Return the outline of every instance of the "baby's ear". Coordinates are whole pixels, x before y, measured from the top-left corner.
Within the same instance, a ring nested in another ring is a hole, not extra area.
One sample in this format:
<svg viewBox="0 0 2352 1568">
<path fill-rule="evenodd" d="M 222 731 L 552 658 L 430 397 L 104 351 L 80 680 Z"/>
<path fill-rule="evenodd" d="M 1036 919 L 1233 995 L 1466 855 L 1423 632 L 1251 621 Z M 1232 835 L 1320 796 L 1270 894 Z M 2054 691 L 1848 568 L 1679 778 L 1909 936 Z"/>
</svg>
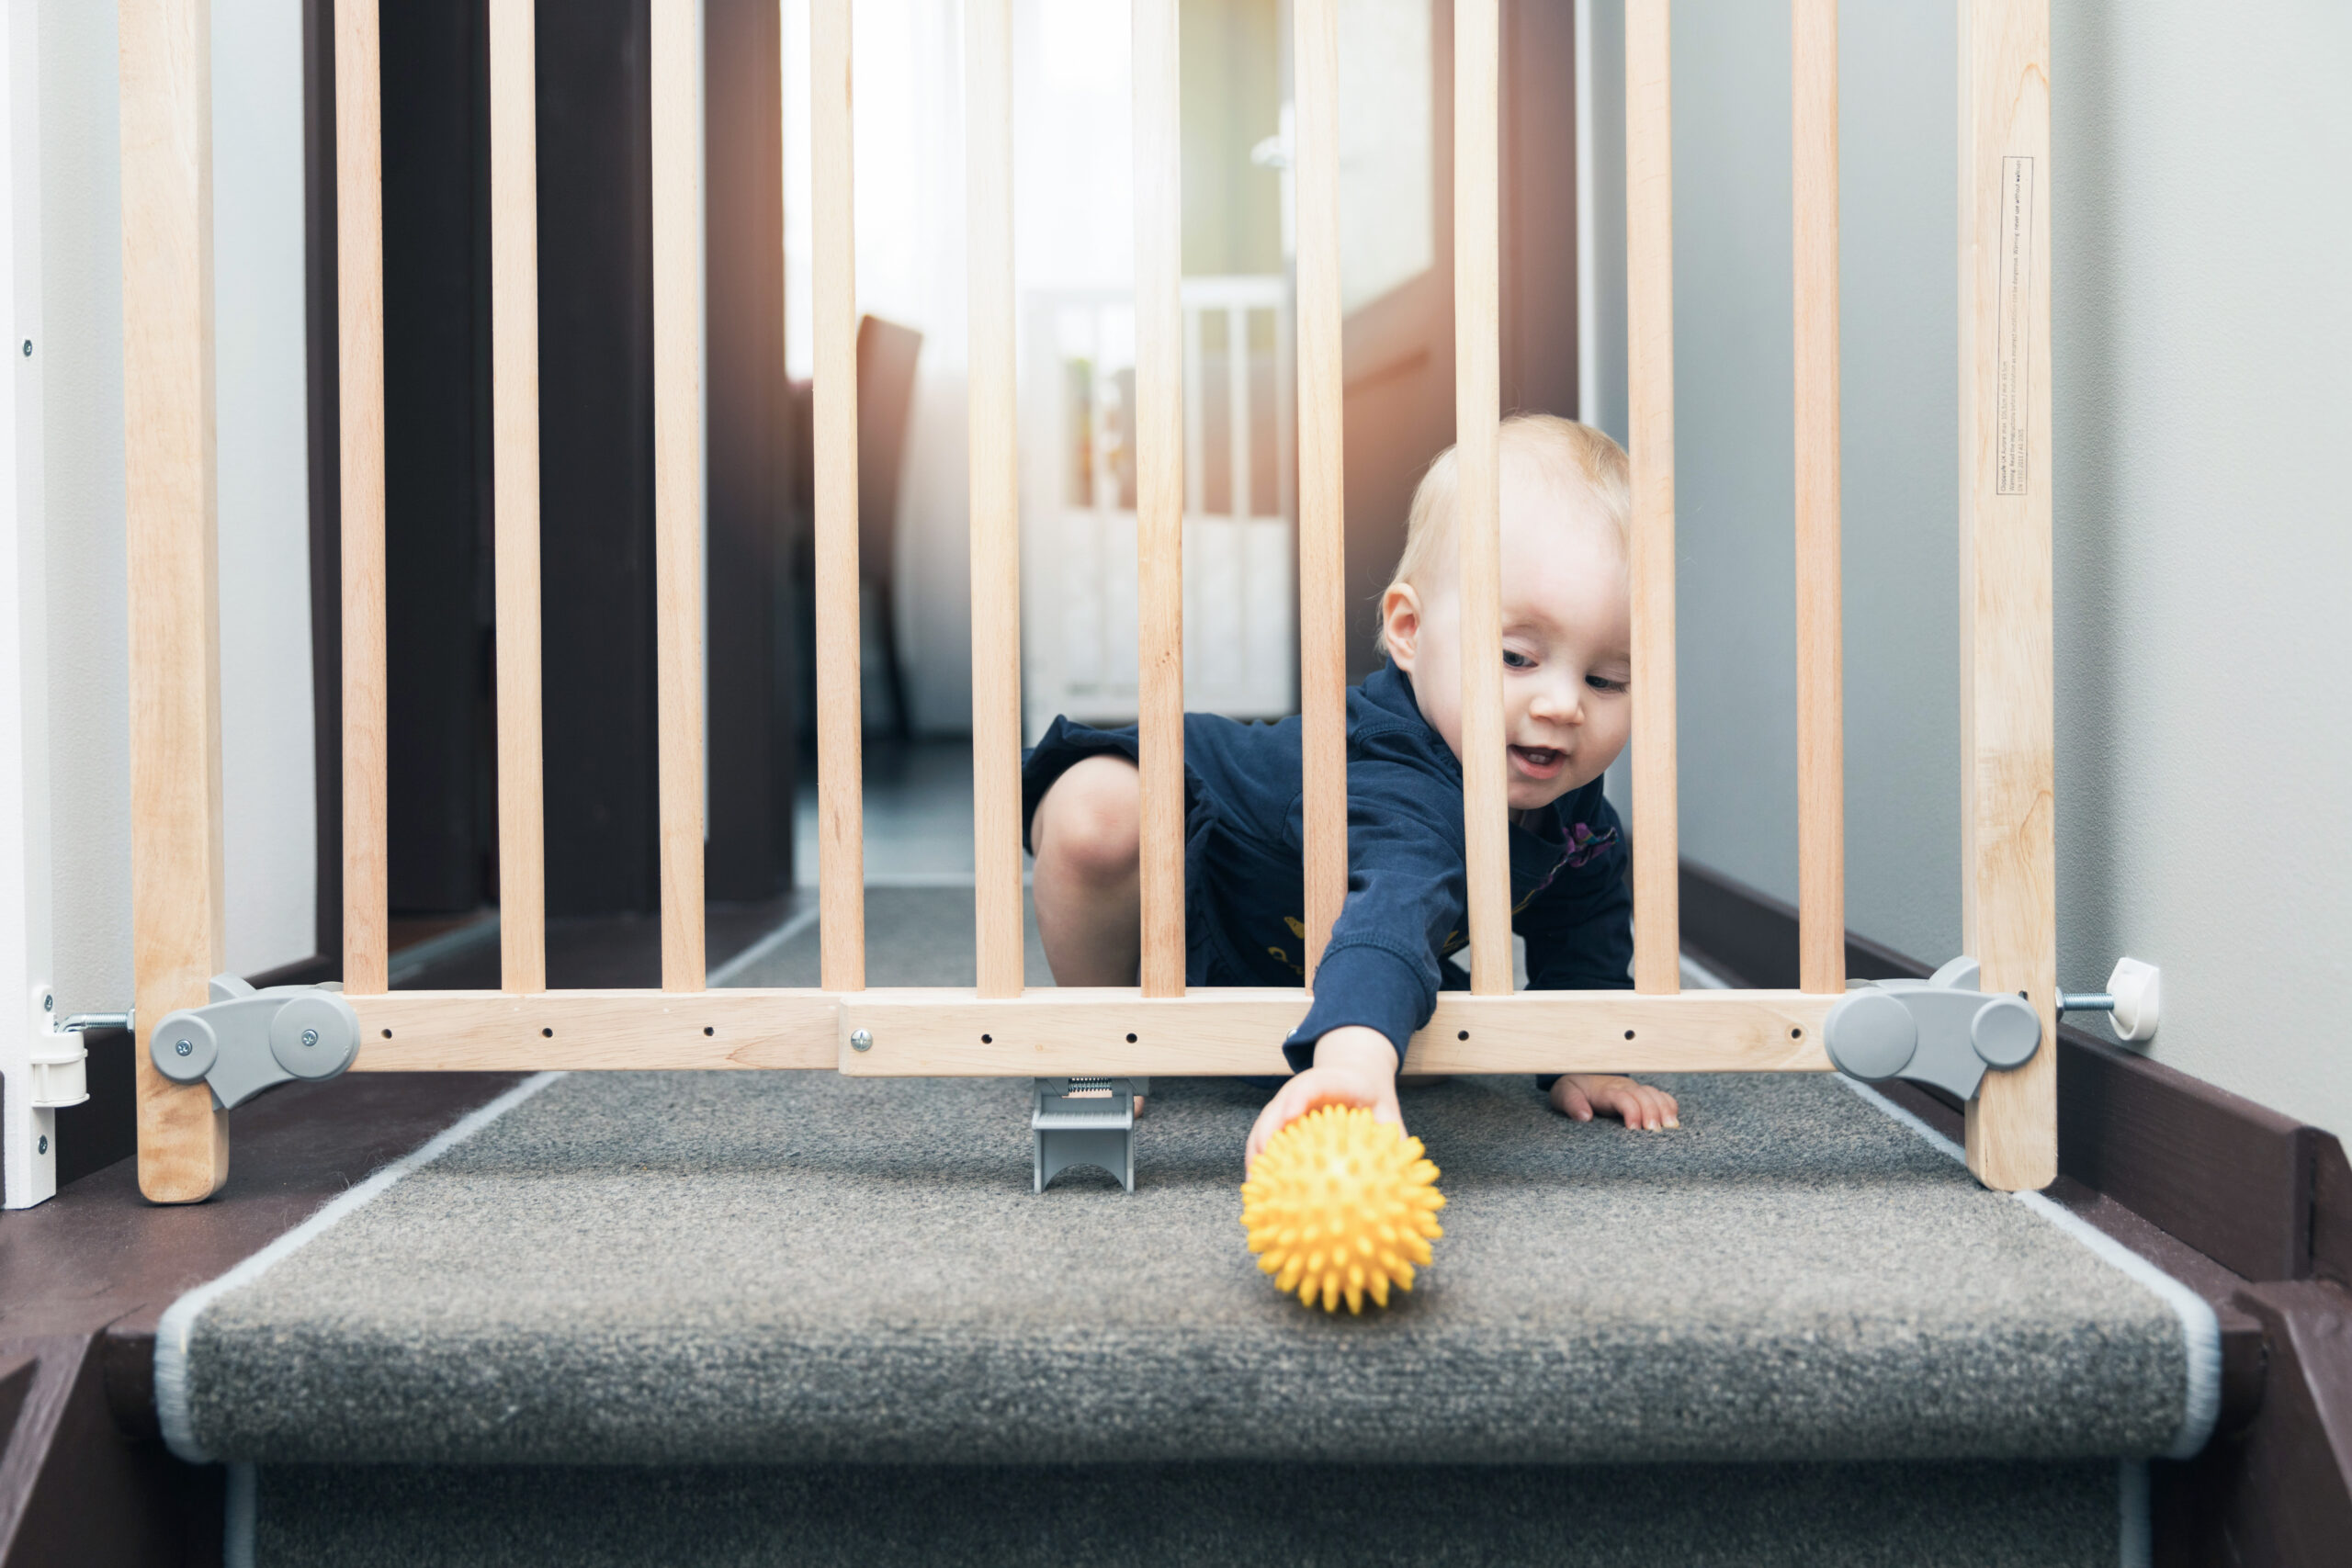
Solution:
<svg viewBox="0 0 2352 1568">
<path fill-rule="evenodd" d="M 1416 655 L 1420 608 L 1417 591 L 1409 582 L 1392 582 L 1382 596 L 1382 641 L 1385 651 L 1399 669 L 1410 674 Z"/>
</svg>

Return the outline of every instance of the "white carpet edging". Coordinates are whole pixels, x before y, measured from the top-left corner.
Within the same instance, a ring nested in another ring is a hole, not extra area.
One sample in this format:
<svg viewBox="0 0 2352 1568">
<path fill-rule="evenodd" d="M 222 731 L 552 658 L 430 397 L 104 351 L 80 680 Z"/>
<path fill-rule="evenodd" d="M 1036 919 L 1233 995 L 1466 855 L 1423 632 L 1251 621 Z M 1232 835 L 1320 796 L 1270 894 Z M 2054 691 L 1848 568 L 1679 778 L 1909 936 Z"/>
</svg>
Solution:
<svg viewBox="0 0 2352 1568">
<path fill-rule="evenodd" d="M 175 1300 L 161 1317 L 156 1335 L 153 1369 L 156 1408 L 164 1438 L 174 1455 L 190 1463 L 212 1462 L 195 1438 L 189 1401 L 188 1350 L 194 1326 L 203 1312 L 220 1295 L 247 1284 L 374 1200 L 412 1171 L 434 1160 L 566 1076 L 560 1072 L 544 1072 L 533 1076 L 468 1115 L 403 1157 L 387 1165 L 223 1275 L 195 1287 Z"/>
<path fill-rule="evenodd" d="M 2018 1191 L 2009 1196 L 2167 1303 L 2179 1319 L 2183 1335 L 2187 1382 L 2182 1423 L 2162 1458 L 2186 1460 L 2200 1452 L 2211 1438 L 2218 1417 L 2221 1400 L 2221 1348 L 2218 1320 L 2210 1303 L 2196 1292 L 2120 1243 L 2039 1191 Z M 1905 1125 L 1964 1167 L 1965 1151 L 1916 1115 L 1858 1081 L 1836 1073 L 1837 1079 L 1884 1114 Z"/>
</svg>

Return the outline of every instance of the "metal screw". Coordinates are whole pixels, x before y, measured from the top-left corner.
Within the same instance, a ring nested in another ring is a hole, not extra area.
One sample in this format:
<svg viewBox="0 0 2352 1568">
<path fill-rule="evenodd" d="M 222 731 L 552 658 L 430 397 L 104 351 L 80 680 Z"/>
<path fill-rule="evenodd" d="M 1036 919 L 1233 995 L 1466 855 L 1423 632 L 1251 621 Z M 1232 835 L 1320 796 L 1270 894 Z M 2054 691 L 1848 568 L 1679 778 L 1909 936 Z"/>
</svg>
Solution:
<svg viewBox="0 0 2352 1568">
<path fill-rule="evenodd" d="M 26 358 L 33 355 L 33 344 L 31 340 L 28 339 L 22 343 L 22 354 Z"/>
<path fill-rule="evenodd" d="M 308 1047 L 315 1046 L 319 1038 L 318 1032 L 313 1029 L 305 1029 L 300 1036 L 300 1043 L 303 1046 Z"/>
<path fill-rule="evenodd" d="M 854 1050 L 862 1053 L 869 1051 L 874 1042 L 871 1034 L 867 1030 L 860 1029 L 854 1032 L 850 1037 L 850 1043 Z"/>
<path fill-rule="evenodd" d="M 175 1048 L 175 1054 L 184 1057 L 192 1055 L 192 1043 L 188 1040 L 183 1039 L 176 1043 Z"/>
<path fill-rule="evenodd" d="M 44 994 L 43 1008 L 45 1012 L 54 1010 L 54 1000 L 53 994 Z"/>
<path fill-rule="evenodd" d="M 47 1154 L 49 1147 L 49 1140 L 47 1135 L 43 1134 L 38 1139 L 37 1152 L 43 1155 Z"/>
</svg>

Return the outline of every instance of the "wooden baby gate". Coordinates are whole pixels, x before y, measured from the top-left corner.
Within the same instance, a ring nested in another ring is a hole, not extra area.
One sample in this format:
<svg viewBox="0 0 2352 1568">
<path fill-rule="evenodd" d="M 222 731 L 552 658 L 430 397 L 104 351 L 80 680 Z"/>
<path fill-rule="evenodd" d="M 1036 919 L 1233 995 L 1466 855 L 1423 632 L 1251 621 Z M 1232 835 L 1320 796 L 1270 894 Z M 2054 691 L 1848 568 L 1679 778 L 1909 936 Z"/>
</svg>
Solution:
<svg viewBox="0 0 2352 1568">
<path fill-rule="evenodd" d="M 650 0 L 662 989 L 550 991 L 545 984 L 540 712 L 534 0 L 490 0 L 499 881 L 503 984 L 496 992 L 390 992 L 387 981 L 384 408 L 378 0 L 338 0 L 334 9 L 341 455 L 345 987 L 363 1028 L 354 1070 L 833 1068 L 844 1074 L 1268 1074 L 1286 1071 L 1278 1043 L 1304 1014 L 1300 989 L 1184 986 L 1178 0 L 1134 0 L 1143 934 L 1139 987 L 1023 989 L 1010 0 L 966 0 L 970 290 L 971 592 L 978 986 L 974 989 L 869 989 L 864 985 L 850 0 L 811 0 L 821 984 L 818 989 L 707 989 L 705 967 L 700 586 L 699 221 L 695 0 Z M 1506 859 L 1498 529 L 1499 0 L 1454 0 L 1454 231 L 1471 988 L 1444 995 L 1408 1050 L 1414 1072 L 1825 1071 L 1824 1015 L 1844 990 L 1836 0 L 1793 0 L 1796 545 L 1801 989 L 1682 991 L 1679 986 L 1668 0 L 1626 0 L 1629 447 L 1633 471 L 1633 991 L 1513 993 Z M 122 0 L 120 11 L 140 1164 L 152 1199 L 189 1201 L 220 1186 L 228 1168 L 228 1122 L 202 1086 L 162 1077 L 144 1036 L 222 966 L 222 861 L 211 428 L 208 32 L 201 0 Z M 1966 946 L 1988 991 L 2026 995 L 2054 1039 L 2047 0 L 1960 0 L 1962 888 Z M 1347 886 L 1335 0 L 1295 0 L 1300 663 L 1310 978 Z M 1989 1076 L 1968 1108 L 1968 1156 L 1982 1180 L 2002 1189 L 2048 1184 L 2055 1174 L 2055 1055 Z"/>
</svg>

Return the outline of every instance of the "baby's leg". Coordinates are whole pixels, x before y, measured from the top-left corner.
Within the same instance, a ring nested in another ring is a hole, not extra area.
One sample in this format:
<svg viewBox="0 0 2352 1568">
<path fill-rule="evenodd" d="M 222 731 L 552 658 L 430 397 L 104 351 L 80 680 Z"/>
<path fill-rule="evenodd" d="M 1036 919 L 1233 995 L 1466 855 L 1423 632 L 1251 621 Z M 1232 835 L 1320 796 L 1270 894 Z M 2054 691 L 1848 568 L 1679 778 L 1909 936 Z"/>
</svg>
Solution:
<svg viewBox="0 0 2352 1568">
<path fill-rule="evenodd" d="M 1139 781 L 1136 767 L 1121 755 L 1097 754 L 1075 762 L 1051 784 L 1036 807 L 1030 829 L 1035 855 L 1034 898 L 1041 937 L 1057 983 L 1065 986 L 1133 986 L 1138 984 L 1140 952 L 1139 835 Z"/>
</svg>

